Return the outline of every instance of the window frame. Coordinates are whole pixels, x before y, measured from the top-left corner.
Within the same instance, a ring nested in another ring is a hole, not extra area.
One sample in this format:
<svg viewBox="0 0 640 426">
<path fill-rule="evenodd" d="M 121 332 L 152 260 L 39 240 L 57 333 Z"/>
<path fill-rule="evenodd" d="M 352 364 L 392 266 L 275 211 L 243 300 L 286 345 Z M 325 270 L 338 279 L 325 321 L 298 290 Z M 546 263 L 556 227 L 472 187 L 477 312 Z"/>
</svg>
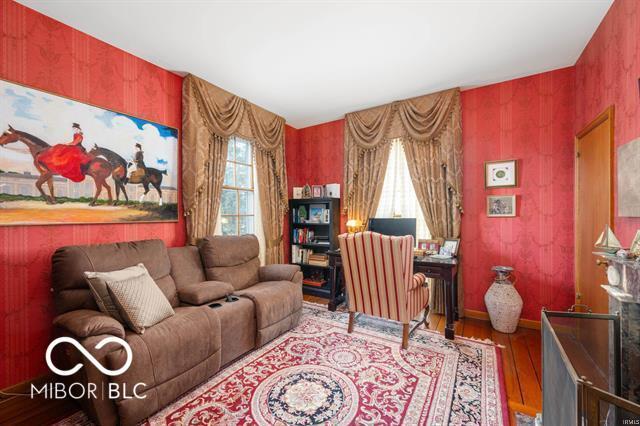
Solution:
<svg viewBox="0 0 640 426">
<path fill-rule="evenodd" d="M 254 148 L 251 142 L 241 138 L 231 137 L 228 142 L 227 155 L 225 159 L 225 175 L 230 164 L 233 165 L 233 178 L 234 186 L 223 184 L 222 191 L 234 191 L 236 198 L 236 207 L 235 214 L 224 214 L 222 210 L 222 202 L 220 208 L 220 216 L 222 221 L 225 218 L 236 218 L 236 232 L 233 234 L 224 234 L 221 226 L 221 235 L 235 235 L 237 236 L 245 234 L 240 234 L 240 219 L 244 217 L 253 217 L 253 228 L 252 233 L 255 233 L 255 222 L 256 218 L 255 199 L 254 172 Z M 240 191 L 251 192 L 253 204 L 251 210 L 252 214 L 240 213 Z M 249 166 L 249 181 L 250 185 L 246 188 L 237 186 L 237 165 L 245 166 Z M 236 154 L 236 144 L 240 141 L 249 147 L 250 152 L 249 159 L 249 163 L 238 161 Z M 233 159 L 229 159 L 229 149 L 233 144 Z"/>
</svg>

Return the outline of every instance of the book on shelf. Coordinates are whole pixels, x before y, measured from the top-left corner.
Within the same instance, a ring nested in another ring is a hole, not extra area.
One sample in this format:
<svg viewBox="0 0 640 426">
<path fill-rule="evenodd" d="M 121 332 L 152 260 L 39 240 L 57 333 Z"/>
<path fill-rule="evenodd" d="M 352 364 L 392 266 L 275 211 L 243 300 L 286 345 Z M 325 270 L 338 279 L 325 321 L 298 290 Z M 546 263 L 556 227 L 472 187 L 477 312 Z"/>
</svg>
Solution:
<svg viewBox="0 0 640 426">
<path fill-rule="evenodd" d="M 315 241 L 315 232 L 313 229 L 305 228 L 297 228 L 293 230 L 292 239 L 294 243 L 302 244 L 311 243 Z"/>
<path fill-rule="evenodd" d="M 329 260 L 327 255 L 326 254 L 318 253 L 314 253 L 309 255 L 308 263 L 311 265 L 320 266 L 328 266 L 329 264 Z"/>
<path fill-rule="evenodd" d="M 327 281 L 323 279 L 315 279 L 309 278 L 307 279 L 303 279 L 303 284 L 315 287 L 322 287 Z"/>
<path fill-rule="evenodd" d="M 307 264 L 317 266 L 325 266 L 325 267 L 329 265 L 329 260 L 327 255 L 322 253 L 315 253 L 310 249 L 306 249 L 299 246 L 300 245 L 293 244 L 291 247 L 291 258 L 293 263 Z"/>
</svg>

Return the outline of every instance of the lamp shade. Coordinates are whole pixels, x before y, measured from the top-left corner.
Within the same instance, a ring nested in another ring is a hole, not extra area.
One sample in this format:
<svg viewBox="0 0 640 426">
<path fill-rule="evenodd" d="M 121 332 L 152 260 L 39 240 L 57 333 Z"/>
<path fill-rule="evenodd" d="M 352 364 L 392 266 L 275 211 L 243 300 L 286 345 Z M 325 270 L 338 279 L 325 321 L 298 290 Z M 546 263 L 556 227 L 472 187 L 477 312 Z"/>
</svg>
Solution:
<svg viewBox="0 0 640 426">
<path fill-rule="evenodd" d="M 357 232 L 361 230 L 362 223 L 360 220 L 354 219 L 349 219 L 346 224 L 348 233 L 353 233 Z"/>
<path fill-rule="evenodd" d="M 356 219 L 349 219 L 346 224 L 347 227 L 357 227 L 361 226 L 361 221 L 360 221 Z"/>
</svg>

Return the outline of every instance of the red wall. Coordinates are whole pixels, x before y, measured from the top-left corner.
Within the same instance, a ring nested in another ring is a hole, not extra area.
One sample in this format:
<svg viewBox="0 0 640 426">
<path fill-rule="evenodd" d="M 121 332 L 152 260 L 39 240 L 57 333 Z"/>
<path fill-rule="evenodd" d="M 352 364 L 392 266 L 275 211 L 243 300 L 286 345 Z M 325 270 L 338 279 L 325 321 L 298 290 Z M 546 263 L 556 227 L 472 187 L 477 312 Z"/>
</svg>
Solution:
<svg viewBox="0 0 640 426">
<path fill-rule="evenodd" d="M 341 196 L 345 188 L 342 184 L 343 180 L 343 143 L 344 119 L 300 129 L 294 129 L 287 126 L 286 140 L 287 172 L 289 191 L 289 196 L 292 197 L 292 188 L 303 186 L 308 183 L 309 185 L 335 183 L 341 184 Z M 288 239 L 288 222 L 285 228 L 285 249 L 286 259 L 289 259 L 290 245 Z M 346 232 L 346 215 L 341 215 L 341 232 Z"/>
<path fill-rule="evenodd" d="M 640 112 L 639 108 L 640 98 L 638 78 L 640 77 L 640 2 L 633 0 L 617 0 L 613 4 L 594 35 L 586 47 L 576 64 L 576 117 L 574 130 L 578 132 L 609 106 L 613 104 L 615 109 L 615 119 L 614 136 L 616 148 L 631 141 L 640 136 Z M 614 230 L 624 247 L 629 247 L 637 230 L 640 229 L 640 218 L 632 218 L 616 217 Z M 617 193 L 615 210 L 617 213 Z"/>
<path fill-rule="evenodd" d="M 540 308 L 567 309 L 574 301 L 573 253 L 573 195 L 574 161 L 573 157 L 574 71 L 572 67 L 462 92 L 463 142 L 464 146 L 463 179 L 464 210 L 461 245 L 466 309 L 485 311 L 484 295 L 494 276 L 490 268 L 495 265 L 507 265 L 515 268 L 516 287 L 524 301 L 522 318 L 539 320 Z M 519 159 L 519 186 L 515 188 L 484 190 L 484 161 L 511 159 Z M 517 218 L 489 218 L 486 214 L 486 196 L 496 194 L 517 194 Z"/>
<path fill-rule="evenodd" d="M 464 277 L 466 309 L 486 311 L 482 297 L 492 281 L 491 265 L 510 264 L 516 269 L 517 287 L 524 299 L 523 318 L 538 320 L 541 307 L 565 309 L 573 302 L 573 148 L 574 76 L 573 67 L 462 92 L 464 163 L 464 207 L 462 248 L 464 255 L 462 273 Z M 290 187 L 318 183 L 343 182 L 343 141 L 344 119 L 298 130 L 295 147 L 289 144 L 287 154 L 288 179 Z M 508 158 L 520 158 L 520 186 L 512 190 L 485 191 L 483 177 L 484 161 Z M 486 194 L 517 193 L 519 214 L 517 218 L 486 218 Z"/>
<path fill-rule="evenodd" d="M 0 77 L 20 83 L 179 128 L 181 127 L 181 77 L 153 65 L 11 1 L 1 0 L 0 5 Z M 53 309 L 50 288 L 50 257 L 55 249 L 63 245 L 96 243 L 153 238 L 162 238 L 169 246 L 182 245 L 185 241 L 185 228 L 182 218 L 179 223 L 0 227 L 0 388 L 34 377 L 47 371 L 44 361 L 44 353 L 50 338 Z"/>
</svg>

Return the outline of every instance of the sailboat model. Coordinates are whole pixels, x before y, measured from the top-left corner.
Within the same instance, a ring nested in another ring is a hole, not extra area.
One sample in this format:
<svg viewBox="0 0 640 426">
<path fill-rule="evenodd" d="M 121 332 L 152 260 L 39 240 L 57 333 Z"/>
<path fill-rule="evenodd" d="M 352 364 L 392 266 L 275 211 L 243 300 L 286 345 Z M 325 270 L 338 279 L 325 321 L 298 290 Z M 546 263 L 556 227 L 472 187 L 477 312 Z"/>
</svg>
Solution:
<svg viewBox="0 0 640 426">
<path fill-rule="evenodd" d="M 612 231 L 608 225 L 606 225 L 604 230 L 596 242 L 595 247 L 599 250 L 603 251 L 607 253 L 615 253 L 622 248 L 619 241 Z"/>
</svg>

